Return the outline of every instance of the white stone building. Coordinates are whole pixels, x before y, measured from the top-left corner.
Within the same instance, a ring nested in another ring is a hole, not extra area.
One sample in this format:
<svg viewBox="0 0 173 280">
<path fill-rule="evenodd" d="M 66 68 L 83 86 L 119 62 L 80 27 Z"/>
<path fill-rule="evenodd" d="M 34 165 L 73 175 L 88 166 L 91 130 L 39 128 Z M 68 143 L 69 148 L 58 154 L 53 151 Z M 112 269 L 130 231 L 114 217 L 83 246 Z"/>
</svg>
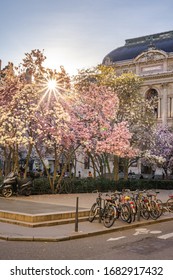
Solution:
<svg viewBox="0 0 173 280">
<path fill-rule="evenodd" d="M 140 90 L 140 94 L 148 98 L 153 95 L 158 97 L 158 103 L 155 109 L 156 116 L 158 124 L 173 126 L 173 30 L 172 31 L 154 34 L 136 38 L 128 39 L 125 41 L 125 45 L 114 50 L 107 54 L 103 60 L 103 64 L 108 65 L 113 65 L 116 69 L 116 74 L 120 75 L 123 73 L 131 72 L 138 75 L 143 79 L 143 83 Z M 141 166 L 138 166 L 130 168 L 136 173 L 140 172 Z"/>
<path fill-rule="evenodd" d="M 158 96 L 158 106 L 156 109 L 157 119 L 158 123 L 167 124 L 172 127 L 173 121 L 173 30 L 168 32 L 160 33 L 126 40 L 125 45 L 114 50 L 109 53 L 103 60 L 103 64 L 108 65 L 110 64 L 116 67 L 116 75 L 120 75 L 125 72 L 131 72 L 140 76 L 143 80 L 143 84 L 141 88 L 141 94 L 146 96 L 153 95 Z"/>
</svg>

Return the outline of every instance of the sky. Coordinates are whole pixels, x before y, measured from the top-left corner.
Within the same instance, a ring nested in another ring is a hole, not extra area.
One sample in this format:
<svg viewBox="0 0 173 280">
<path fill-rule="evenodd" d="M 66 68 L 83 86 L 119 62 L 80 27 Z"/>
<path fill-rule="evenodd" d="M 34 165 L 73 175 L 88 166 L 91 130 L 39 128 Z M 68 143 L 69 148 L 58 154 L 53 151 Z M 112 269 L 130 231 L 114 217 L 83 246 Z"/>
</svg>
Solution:
<svg viewBox="0 0 173 280">
<path fill-rule="evenodd" d="M 173 19 L 172 15 L 173 9 L 173 0 L 88 0 L 0 0 L 0 18 L 1 22 L 0 27 L 0 58 L 2 62 L 2 68 L 6 66 L 8 62 L 12 62 L 17 66 L 21 63 L 26 53 L 30 52 L 34 49 L 44 50 L 44 53 L 47 58 L 44 64 L 45 67 L 58 70 L 62 64 L 70 75 L 76 74 L 78 69 L 89 68 L 101 63 L 104 57 L 114 49 L 124 45 L 126 39 L 138 37 L 173 30 Z"/>
</svg>

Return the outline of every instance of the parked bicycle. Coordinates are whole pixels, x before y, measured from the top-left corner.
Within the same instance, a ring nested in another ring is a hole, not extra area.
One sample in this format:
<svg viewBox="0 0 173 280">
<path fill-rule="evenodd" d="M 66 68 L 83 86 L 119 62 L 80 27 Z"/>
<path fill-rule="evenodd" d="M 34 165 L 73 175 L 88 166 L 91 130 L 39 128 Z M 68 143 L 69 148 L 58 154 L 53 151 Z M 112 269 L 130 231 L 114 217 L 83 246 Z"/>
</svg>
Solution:
<svg viewBox="0 0 173 280">
<path fill-rule="evenodd" d="M 169 195 L 169 197 L 166 203 L 167 210 L 170 212 L 173 212 L 173 195 Z"/>
<path fill-rule="evenodd" d="M 104 225 L 106 223 L 110 224 L 104 226 L 109 227 L 114 223 L 114 221 L 120 217 L 122 221 L 127 222 L 131 222 L 131 216 L 129 204 L 124 202 L 123 197 L 123 193 L 121 192 L 117 192 L 117 191 L 110 195 L 106 194 L 110 198 L 102 199 L 102 195 L 100 192 L 97 198 L 95 203 L 92 205 L 89 216 L 89 221 L 91 222 L 97 217 L 98 217 L 104 221 Z M 108 211 L 108 215 L 105 215 L 105 210 Z M 104 220 L 109 220 L 108 222 Z"/>
<path fill-rule="evenodd" d="M 147 191 L 145 190 L 139 190 L 131 191 L 127 189 L 121 192 L 117 191 L 109 195 L 109 198 L 102 199 L 102 193 L 99 193 L 95 203 L 91 206 L 89 217 L 89 221 L 91 222 L 97 217 L 101 219 L 106 227 L 111 227 L 116 219 L 120 217 L 122 221 L 129 223 L 133 222 L 137 219 L 139 221 L 141 217 L 145 219 L 149 219 L 150 218 L 154 220 L 158 219 L 162 215 L 163 211 L 163 204 L 161 200 L 156 197 L 159 192 L 152 190 Z M 168 201 L 169 202 L 167 207 L 170 209 L 169 211 L 173 212 L 173 194 Z"/>
<path fill-rule="evenodd" d="M 150 210 L 149 208 L 150 212 L 149 210 L 150 214 L 150 217 L 153 219 L 158 219 L 163 213 L 163 203 L 159 198 L 158 200 L 157 195 L 159 192 L 157 191 L 156 191 L 151 190 L 147 191 L 147 196 L 149 200 L 149 204 Z"/>
<path fill-rule="evenodd" d="M 103 221 L 104 226 L 108 228 L 112 226 L 114 223 L 116 215 L 116 210 L 114 206 L 112 204 L 111 198 L 107 198 L 103 199 L 102 197 L 102 193 L 99 192 L 95 202 L 91 207 L 89 215 L 89 221 L 91 222 L 95 221 L 93 220 L 97 218 L 101 221 L 102 219 Z"/>
<path fill-rule="evenodd" d="M 163 211 L 163 204 L 161 200 L 156 197 L 159 192 L 157 192 L 152 190 L 148 191 L 142 190 L 144 191 L 135 190 L 137 191 L 124 190 L 124 199 L 126 203 L 128 203 L 131 210 L 131 221 L 135 221 L 136 217 L 139 221 L 140 217 L 140 216 L 145 219 L 149 219 L 150 217 L 153 219 L 157 219 L 162 215 Z"/>
<path fill-rule="evenodd" d="M 127 201 L 127 196 L 123 194 L 125 193 L 123 192 L 115 191 L 111 196 L 113 205 L 116 209 L 116 218 L 118 219 L 120 217 L 122 221 L 126 222 L 131 223 L 131 209 L 129 203 Z"/>
</svg>

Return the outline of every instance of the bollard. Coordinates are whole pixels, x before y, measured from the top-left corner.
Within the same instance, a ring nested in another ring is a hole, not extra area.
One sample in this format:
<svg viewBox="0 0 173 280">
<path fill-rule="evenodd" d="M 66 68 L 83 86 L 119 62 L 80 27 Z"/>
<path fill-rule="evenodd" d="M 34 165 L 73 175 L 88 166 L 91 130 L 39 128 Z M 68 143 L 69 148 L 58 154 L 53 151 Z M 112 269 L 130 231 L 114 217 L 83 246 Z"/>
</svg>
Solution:
<svg viewBox="0 0 173 280">
<path fill-rule="evenodd" d="M 78 207 L 79 201 L 79 197 L 77 197 L 76 200 L 76 207 L 75 220 L 75 232 L 78 232 Z"/>
</svg>

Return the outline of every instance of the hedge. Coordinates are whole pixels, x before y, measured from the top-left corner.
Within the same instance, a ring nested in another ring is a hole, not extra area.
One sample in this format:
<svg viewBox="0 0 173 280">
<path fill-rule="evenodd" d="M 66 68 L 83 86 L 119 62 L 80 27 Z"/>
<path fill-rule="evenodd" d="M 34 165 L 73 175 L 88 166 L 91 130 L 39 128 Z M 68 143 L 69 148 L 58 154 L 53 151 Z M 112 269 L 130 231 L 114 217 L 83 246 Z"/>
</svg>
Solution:
<svg viewBox="0 0 173 280">
<path fill-rule="evenodd" d="M 75 178 L 72 180 L 73 188 L 72 193 L 90 193 L 94 191 L 106 192 L 110 191 L 126 189 L 134 190 L 139 189 L 139 190 L 150 189 L 165 189 L 169 190 L 173 189 L 173 181 L 171 180 L 130 180 L 124 181 L 126 180 L 119 180 L 117 183 L 113 180 L 104 178 L 100 178 L 92 179 L 94 178 L 83 179 L 79 179 Z M 51 193 L 51 191 L 47 178 L 41 178 L 35 180 L 34 185 L 33 194 L 50 193 Z"/>
<path fill-rule="evenodd" d="M 97 190 L 101 192 L 105 192 L 117 190 L 121 191 L 123 189 L 128 189 L 133 190 L 140 189 L 138 190 L 151 189 L 165 189 L 169 190 L 173 189 L 173 181 L 171 180 L 147 180 L 143 179 L 139 180 L 128 180 L 126 181 L 122 179 L 117 182 L 111 179 L 103 178 L 87 178 L 81 179 L 76 178 L 72 179 L 73 188 L 72 193 L 90 193 Z M 32 190 L 32 194 L 36 195 L 37 194 L 48 194 L 52 193 L 52 192 L 49 185 L 48 179 L 46 177 L 42 177 L 34 180 L 34 186 Z M 2 183 L 3 179 L 4 178 L 0 177 L 0 184 Z"/>
</svg>

